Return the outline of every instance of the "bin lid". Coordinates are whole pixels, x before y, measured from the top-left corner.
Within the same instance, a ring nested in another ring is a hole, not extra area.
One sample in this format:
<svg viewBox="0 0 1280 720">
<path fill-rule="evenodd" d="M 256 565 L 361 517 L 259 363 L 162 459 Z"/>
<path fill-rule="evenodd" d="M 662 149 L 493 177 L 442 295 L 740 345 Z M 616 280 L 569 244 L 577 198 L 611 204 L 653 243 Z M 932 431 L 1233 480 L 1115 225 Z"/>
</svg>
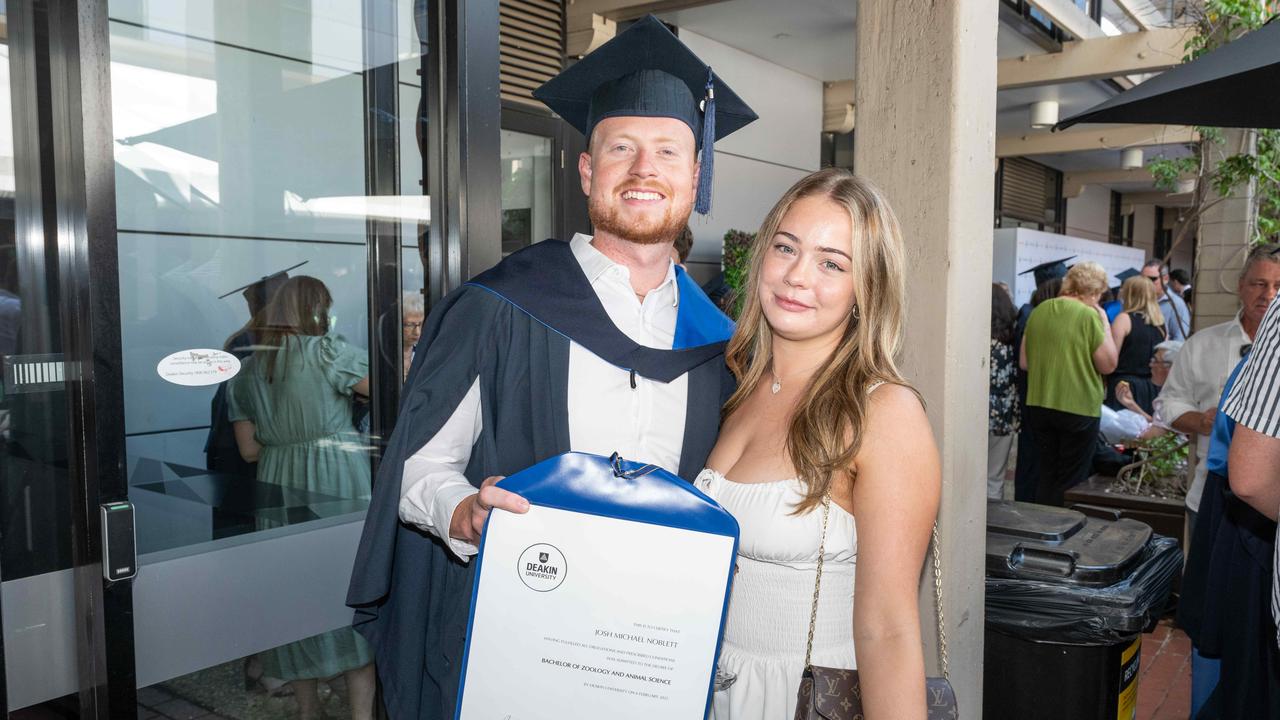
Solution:
<svg viewBox="0 0 1280 720">
<path fill-rule="evenodd" d="M 1151 527 L 1132 519 L 1110 520 L 1088 517 L 1075 510 L 1011 501 L 988 501 L 987 574 L 993 577 L 1032 580 L 1090 587 L 1110 586 L 1123 579 L 1136 563 L 1152 535 Z"/>
</svg>

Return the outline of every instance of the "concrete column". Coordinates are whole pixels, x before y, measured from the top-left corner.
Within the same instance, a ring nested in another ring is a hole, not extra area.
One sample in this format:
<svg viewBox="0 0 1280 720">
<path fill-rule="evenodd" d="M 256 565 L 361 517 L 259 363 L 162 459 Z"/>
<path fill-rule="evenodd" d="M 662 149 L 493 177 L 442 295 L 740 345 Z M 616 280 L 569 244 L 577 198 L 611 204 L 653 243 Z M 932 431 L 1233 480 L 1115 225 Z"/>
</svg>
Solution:
<svg viewBox="0 0 1280 720">
<path fill-rule="evenodd" d="M 1203 188 L 1207 203 L 1215 203 L 1200 216 L 1194 290 L 1194 305 L 1193 326 L 1196 330 L 1230 320 L 1240 310 L 1235 290 L 1254 232 L 1254 186 L 1250 184 L 1236 188 L 1230 197 L 1222 199 L 1210 188 Z M 1249 151 L 1254 143 L 1253 132 L 1244 130 L 1223 130 L 1224 140 L 1222 144 L 1209 146 L 1210 163 L 1220 162 L 1223 157 Z"/>
<path fill-rule="evenodd" d="M 939 522 L 950 672 L 964 718 L 981 718 L 984 610 L 985 470 L 988 394 L 989 306 L 992 259 L 993 164 L 995 123 L 997 2 L 993 0 L 863 0 L 859 3 L 855 79 L 857 116 L 854 169 L 883 189 L 902 222 L 908 253 L 908 307 L 902 369 L 924 396 L 942 455 L 943 489 Z M 931 576 L 922 582 L 921 611 L 930 673 L 935 672 Z"/>
</svg>

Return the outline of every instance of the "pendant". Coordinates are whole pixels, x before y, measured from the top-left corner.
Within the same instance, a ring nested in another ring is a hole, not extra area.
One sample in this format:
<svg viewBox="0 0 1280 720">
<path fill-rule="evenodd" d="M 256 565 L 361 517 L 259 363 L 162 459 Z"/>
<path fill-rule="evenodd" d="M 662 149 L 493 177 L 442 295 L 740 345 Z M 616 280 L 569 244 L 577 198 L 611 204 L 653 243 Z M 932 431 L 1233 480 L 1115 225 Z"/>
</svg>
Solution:
<svg viewBox="0 0 1280 720">
<path fill-rule="evenodd" d="M 781 388 L 781 383 L 780 379 L 775 378 L 771 388 L 773 394 L 777 394 Z"/>
</svg>

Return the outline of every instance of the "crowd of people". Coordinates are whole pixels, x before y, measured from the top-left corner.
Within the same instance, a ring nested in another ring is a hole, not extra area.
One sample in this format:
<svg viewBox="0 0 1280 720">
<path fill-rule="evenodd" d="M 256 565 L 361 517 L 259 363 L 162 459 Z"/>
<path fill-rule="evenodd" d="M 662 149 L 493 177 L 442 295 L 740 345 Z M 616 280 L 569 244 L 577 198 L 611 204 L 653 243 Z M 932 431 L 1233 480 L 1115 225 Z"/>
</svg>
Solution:
<svg viewBox="0 0 1280 720">
<path fill-rule="evenodd" d="M 1186 272 L 1170 271 L 1157 259 L 1117 275 L 1114 289 L 1101 265 L 1086 260 L 1067 267 L 1068 258 L 1036 267 L 1037 290 L 1015 318 L 1007 287 L 993 285 L 989 418 L 988 497 L 1004 499 L 1009 451 L 1017 434 L 1014 499 L 1052 505 L 1065 505 L 1065 494 L 1094 474 L 1104 474 L 1117 440 L 1131 447 L 1164 433 L 1185 435 L 1195 448 L 1185 494 L 1187 564 L 1177 618 L 1193 641 L 1192 717 L 1215 718 L 1280 717 L 1280 652 L 1275 641 L 1280 608 L 1280 588 L 1271 599 L 1276 575 L 1275 519 L 1280 506 L 1280 451 L 1276 447 L 1280 366 L 1275 346 L 1280 343 L 1280 244 L 1264 243 L 1251 248 L 1235 285 L 1240 311 L 1226 322 L 1193 330 L 1189 308 L 1193 289 Z M 1016 348 L 1019 372 L 1015 376 L 1010 359 Z M 1244 465 L 1227 472 L 1236 457 Z M 1232 387 L 1239 374 L 1248 384 Z"/>
</svg>

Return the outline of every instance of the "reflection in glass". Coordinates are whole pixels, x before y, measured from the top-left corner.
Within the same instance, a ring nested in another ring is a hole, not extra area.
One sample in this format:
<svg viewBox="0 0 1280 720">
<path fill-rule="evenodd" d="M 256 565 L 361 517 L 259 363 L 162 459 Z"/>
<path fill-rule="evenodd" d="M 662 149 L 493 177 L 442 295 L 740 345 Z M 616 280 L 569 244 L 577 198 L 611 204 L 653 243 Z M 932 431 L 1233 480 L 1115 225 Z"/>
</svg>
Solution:
<svg viewBox="0 0 1280 720">
<path fill-rule="evenodd" d="M 334 0 L 318 3 L 260 0 L 178 1 L 110 0 L 111 82 L 115 158 L 127 469 L 136 516 L 141 569 L 134 589 L 138 651 L 139 702 L 144 708 L 191 707 L 225 717 L 367 717 L 373 705 L 369 648 L 346 626 L 350 613 L 341 602 L 355 550 L 332 539 L 357 534 L 370 493 L 371 443 L 367 435 L 370 351 L 400 355 L 399 318 L 388 315 L 369 328 L 369 220 L 399 221 L 407 290 L 422 288 L 416 238 L 430 221 L 421 150 L 415 141 L 425 110 L 421 80 L 427 0 Z M 238 375 L 218 385 L 190 386 L 168 382 L 157 369 L 159 359 L 184 350 L 224 350 L 242 361 Z M 398 187 L 369 192 L 369 132 L 387 125 L 398 129 Z M 161 578 L 184 577 L 243 600 L 236 607 L 166 604 Z M 371 70 L 395 67 L 399 89 L 385 106 L 373 107 L 366 86 Z M 320 595 L 300 604 L 280 600 L 304 571 Z M 192 632 L 180 643 L 156 640 L 197 626 L 218 628 L 219 638 Z M 391 26 L 368 28 L 366 17 Z"/>
<path fill-rule="evenodd" d="M 502 251 L 505 255 L 536 242 L 552 237 L 553 228 L 552 205 L 552 191 L 551 138 L 508 130 L 502 130 L 501 138 Z"/>
<path fill-rule="evenodd" d="M 352 501 L 370 497 L 370 465 L 363 453 L 364 441 L 353 429 L 351 395 L 369 395 L 368 354 L 351 346 L 329 329 L 333 299 L 322 282 L 304 275 L 285 281 L 263 311 L 253 329 L 255 347 L 238 376 L 229 382 L 227 410 L 241 458 L 258 465 L 257 483 L 280 488 L 282 494 L 306 493 L 305 501 L 259 509 L 258 528 L 266 528 L 298 522 L 297 514 L 314 515 L 330 504 L 343 513 L 357 508 Z M 290 682 L 302 717 L 315 717 L 320 703 L 316 681 L 343 674 L 348 688 L 352 717 L 367 717 L 371 713 L 374 684 L 371 647 L 348 626 L 258 654 L 250 668 L 260 668 L 260 677 Z"/>
<path fill-rule="evenodd" d="M 420 292 L 405 292 L 402 298 L 401 346 L 403 350 L 402 362 L 403 376 L 407 378 L 416 344 L 421 337 L 425 319 L 425 313 L 424 298 Z"/>
<path fill-rule="evenodd" d="M 3 581 L 3 643 L 8 709 L 33 716 L 74 717 L 79 710 L 75 642 L 74 585 L 72 575 L 72 480 L 69 469 L 71 427 L 68 418 L 56 253 L 46 238 L 41 217 L 48 198 L 42 196 L 38 160 L 39 146 L 31 137 L 37 127 L 30 7 L 25 20 L 0 1 L 0 369 L 0 577 Z"/>
</svg>

